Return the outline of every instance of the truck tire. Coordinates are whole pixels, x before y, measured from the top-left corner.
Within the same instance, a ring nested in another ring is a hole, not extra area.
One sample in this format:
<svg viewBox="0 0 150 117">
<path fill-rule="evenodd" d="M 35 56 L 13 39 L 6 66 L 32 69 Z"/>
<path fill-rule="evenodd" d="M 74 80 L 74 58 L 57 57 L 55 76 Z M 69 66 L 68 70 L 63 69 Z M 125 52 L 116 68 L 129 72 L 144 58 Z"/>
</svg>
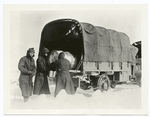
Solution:
<svg viewBox="0 0 150 117">
<path fill-rule="evenodd" d="M 115 88 L 116 86 L 116 82 L 114 81 L 112 81 L 110 86 L 111 88 Z"/>
<path fill-rule="evenodd" d="M 81 81 L 80 84 L 80 88 L 84 90 L 87 90 L 88 88 L 88 86 L 85 81 Z"/>
<path fill-rule="evenodd" d="M 97 86 L 98 88 L 101 92 L 105 91 L 109 91 L 108 90 L 110 87 L 110 82 L 109 78 L 106 74 L 102 74 L 102 76 L 101 74 L 98 80 Z"/>
</svg>

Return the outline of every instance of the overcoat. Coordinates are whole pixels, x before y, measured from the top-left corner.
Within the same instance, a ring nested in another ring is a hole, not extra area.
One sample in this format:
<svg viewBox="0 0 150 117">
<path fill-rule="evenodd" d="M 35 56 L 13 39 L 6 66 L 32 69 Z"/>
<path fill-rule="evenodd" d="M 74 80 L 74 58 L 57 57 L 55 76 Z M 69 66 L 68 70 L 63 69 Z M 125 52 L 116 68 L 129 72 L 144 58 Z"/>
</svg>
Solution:
<svg viewBox="0 0 150 117">
<path fill-rule="evenodd" d="M 57 68 L 56 81 L 56 85 L 54 97 L 56 97 L 59 92 L 63 89 L 65 89 L 67 94 L 74 94 L 75 92 L 74 85 L 71 78 L 69 71 L 71 65 L 69 61 L 67 59 L 63 58 L 59 59 L 56 63 Z"/>
<path fill-rule="evenodd" d="M 46 58 L 43 56 L 39 56 L 37 60 L 37 72 L 35 77 L 34 88 L 33 94 L 39 94 L 37 95 L 44 94 L 50 94 L 50 92 L 48 82 L 47 76 L 48 76 L 50 68 L 49 69 L 48 64 Z"/>
<path fill-rule="evenodd" d="M 25 56 L 21 58 L 18 65 L 18 69 L 20 70 L 19 85 L 20 88 L 22 92 L 22 96 L 26 98 L 27 98 L 32 95 L 33 87 L 32 78 L 35 74 L 35 70 L 36 70 L 35 66 L 35 62 L 33 58 L 30 58 L 26 56 Z M 29 74 L 29 71 L 33 72 L 31 73 L 33 74 Z"/>
</svg>

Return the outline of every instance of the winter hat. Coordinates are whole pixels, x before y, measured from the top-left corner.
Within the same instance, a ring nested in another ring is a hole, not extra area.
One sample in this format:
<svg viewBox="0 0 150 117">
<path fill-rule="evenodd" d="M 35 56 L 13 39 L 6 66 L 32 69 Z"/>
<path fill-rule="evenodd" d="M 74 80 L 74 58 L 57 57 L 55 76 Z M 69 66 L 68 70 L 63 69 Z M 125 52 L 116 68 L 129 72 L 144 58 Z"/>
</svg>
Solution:
<svg viewBox="0 0 150 117">
<path fill-rule="evenodd" d="M 65 57 L 65 56 L 64 52 L 61 52 L 58 57 L 60 59 Z"/>
<path fill-rule="evenodd" d="M 49 50 L 48 49 L 44 47 L 43 50 L 43 54 L 45 54 L 49 53 Z"/>
<path fill-rule="evenodd" d="M 35 52 L 34 48 L 30 48 L 26 51 L 31 52 L 35 53 Z"/>
</svg>

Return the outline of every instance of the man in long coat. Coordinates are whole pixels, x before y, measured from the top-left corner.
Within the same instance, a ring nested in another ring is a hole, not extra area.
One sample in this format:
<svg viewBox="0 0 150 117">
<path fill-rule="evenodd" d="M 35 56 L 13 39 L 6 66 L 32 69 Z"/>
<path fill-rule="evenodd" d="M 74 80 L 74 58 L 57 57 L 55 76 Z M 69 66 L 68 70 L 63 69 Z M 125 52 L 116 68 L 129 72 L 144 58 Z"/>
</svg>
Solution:
<svg viewBox="0 0 150 117">
<path fill-rule="evenodd" d="M 47 59 L 49 51 L 47 48 L 43 48 L 43 49 L 40 56 L 38 57 L 37 62 L 37 71 L 34 84 L 34 90 L 33 94 L 39 94 L 37 95 L 44 94 L 50 94 L 50 92 L 48 82 L 47 76 L 48 76 L 50 69 L 49 65 L 48 64 L 48 60 L 47 62 L 48 58 Z"/>
<path fill-rule="evenodd" d="M 141 75 L 142 77 L 141 70 L 141 64 L 138 62 L 136 63 L 135 76 L 137 84 L 141 87 Z"/>
<path fill-rule="evenodd" d="M 21 58 L 18 65 L 18 69 L 19 69 L 21 73 L 20 72 L 19 82 L 19 86 L 22 92 L 22 96 L 24 97 L 24 102 L 28 101 L 28 98 L 32 95 L 33 87 L 32 78 L 35 74 L 35 62 L 33 58 L 34 56 L 34 52 L 35 54 L 34 48 L 29 48 L 27 51 L 27 55 Z"/>
<path fill-rule="evenodd" d="M 69 71 L 69 70 L 71 66 L 70 62 L 66 59 L 65 58 L 64 59 L 65 55 L 63 52 L 59 54 L 58 61 L 56 62 L 57 70 L 56 81 L 56 85 L 54 97 L 56 97 L 59 92 L 63 89 L 65 89 L 67 94 L 74 94 L 75 92 L 74 85 L 71 78 Z"/>
</svg>

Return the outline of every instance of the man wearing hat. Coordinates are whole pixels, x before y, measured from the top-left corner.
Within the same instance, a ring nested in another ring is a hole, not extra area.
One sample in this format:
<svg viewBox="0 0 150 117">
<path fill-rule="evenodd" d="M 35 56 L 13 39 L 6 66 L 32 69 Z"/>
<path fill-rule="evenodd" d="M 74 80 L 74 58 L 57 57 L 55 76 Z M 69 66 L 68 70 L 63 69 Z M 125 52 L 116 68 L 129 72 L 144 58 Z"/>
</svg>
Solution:
<svg viewBox="0 0 150 117">
<path fill-rule="evenodd" d="M 36 95 L 45 94 L 50 94 L 50 90 L 49 89 L 47 76 L 48 76 L 50 69 L 49 65 L 48 64 L 48 60 L 47 62 L 48 58 L 49 51 L 48 49 L 44 47 L 40 52 L 40 55 L 37 60 L 37 71 L 34 84 L 34 89 L 33 94 L 38 94 Z"/>
<path fill-rule="evenodd" d="M 70 62 L 66 59 L 65 58 L 65 54 L 62 52 L 61 52 L 58 57 L 58 61 L 56 62 L 57 70 L 56 81 L 56 85 L 54 97 L 56 97 L 61 90 L 64 89 L 65 89 L 65 90 L 67 94 L 71 94 L 71 95 L 75 94 L 75 91 L 73 82 L 70 75 L 69 70 L 71 66 Z"/>
<path fill-rule="evenodd" d="M 29 97 L 32 95 L 33 87 L 32 78 L 35 74 L 35 62 L 33 57 L 34 57 L 35 50 L 33 49 L 35 48 L 29 48 L 27 51 L 27 52 L 26 56 L 22 57 L 19 62 L 18 67 L 19 71 L 20 69 L 19 85 L 20 89 L 21 89 L 22 95 L 24 99 L 24 102 L 28 101 Z"/>
</svg>

